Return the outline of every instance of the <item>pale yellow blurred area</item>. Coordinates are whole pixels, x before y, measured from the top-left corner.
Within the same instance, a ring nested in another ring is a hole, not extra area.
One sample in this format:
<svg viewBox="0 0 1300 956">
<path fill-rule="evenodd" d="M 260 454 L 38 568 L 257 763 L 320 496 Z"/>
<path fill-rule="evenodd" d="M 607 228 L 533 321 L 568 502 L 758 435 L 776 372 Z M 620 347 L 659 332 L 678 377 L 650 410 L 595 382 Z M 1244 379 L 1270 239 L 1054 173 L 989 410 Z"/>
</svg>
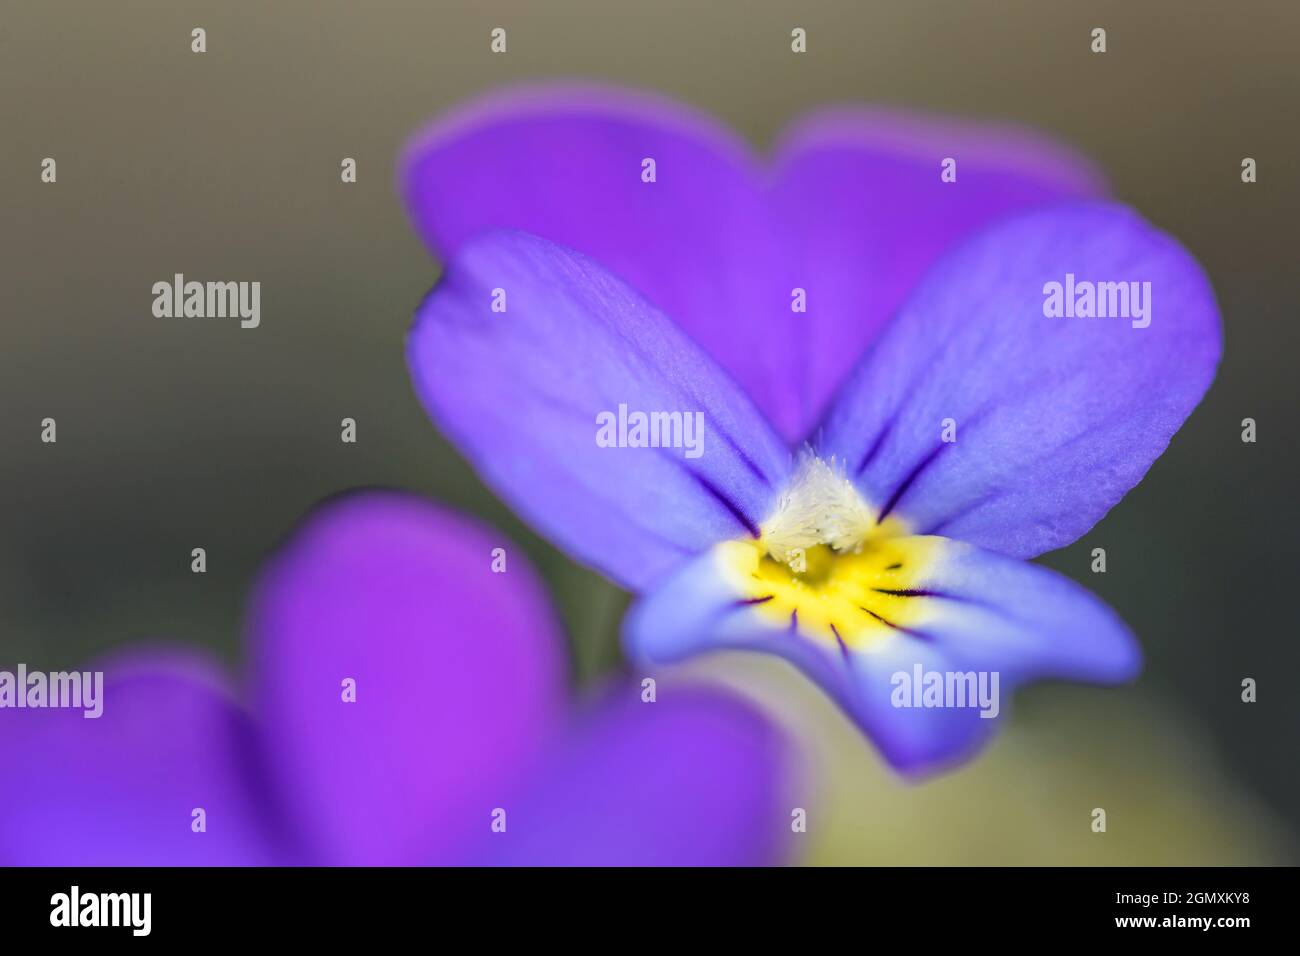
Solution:
<svg viewBox="0 0 1300 956">
<path fill-rule="evenodd" d="M 791 785 L 791 799 L 807 811 L 807 833 L 794 835 L 795 862 L 810 865 L 1281 865 L 1296 854 L 1283 827 L 1231 777 L 1186 719 L 1147 702 L 1130 688 L 1108 689 L 1055 684 L 1021 690 L 992 745 L 964 766 L 917 783 L 900 780 L 829 698 L 787 664 L 755 654 L 720 654 L 688 668 L 691 674 L 721 682 L 761 705 L 789 734 L 802 766 Z M 1093 809 L 1106 810 L 1106 832 L 1092 832 Z"/>
</svg>

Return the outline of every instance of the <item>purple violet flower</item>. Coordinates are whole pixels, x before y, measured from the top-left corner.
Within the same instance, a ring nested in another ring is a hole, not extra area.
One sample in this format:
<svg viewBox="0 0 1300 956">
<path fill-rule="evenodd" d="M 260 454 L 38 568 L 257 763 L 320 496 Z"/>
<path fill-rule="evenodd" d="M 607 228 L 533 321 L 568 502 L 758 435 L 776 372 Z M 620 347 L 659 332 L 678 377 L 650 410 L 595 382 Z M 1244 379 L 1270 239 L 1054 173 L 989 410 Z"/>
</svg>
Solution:
<svg viewBox="0 0 1300 956">
<path fill-rule="evenodd" d="M 607 698 L 574 720 L 568 710 L 564 645 L 542 587 L 518 551 L 498 534 L 416 498 L 369 491 L 338 499 L 317 510 L 270 561 L 257 583 L 249 619 L 253 672 L 246 710 L 218 668 L 188 652 L 137 651 L 107 667 L 102 717 L 86 720 L 80 710 L 5 710 L 0 718 L 0 762 L 11 769 L 0 792 L 0 863 L 12 865 L 351 864 L 498 863 L 557 864 L 754 864 L 779 860 L 789 816 L 779 791 L 784 748 L 775 730 L 748 707 L 721 693 L 660 683 L 655 703 L 642 703 L 639 687 Z M 491 570 L 496 547 L 506 551 L 506 573 Z"/>
<path fill-rule="evenodd" d="M 574 557 L 642 596 L 624 623 L 625 648 L 652 665 L 724 648 L 766 651 L 788 659 L 833 696 L 897 769 L 921 773 L 968 757 L 987 739 L 1002 707 L 970 706 L 977 679 L 1005 695 L 1031 679 L 1126 682 L 1140 669 L 1137 643 L 1115 614 L 1079 586 L 1026 560 L 1083 536 L 1145 473 L 1211 384 L 1221 349 L 1217 305 L 1201 268 L 1177 243 L 1122 206 L 1098 199 L 1101 181 L 1085 161 L 1031 133 L 847 108 L 815 114 L 795 126 L 763 166 L 738 139 L 692 111 L 647 95 L 564 86 L 498 95 L 437 123 L 411 143 L 400 163 L 403 194 L 417 231 L 447 269 L 418 311 L 407 349 L 415 388 L 431 416 L 504 500 Z M 703 421 L 702 441 L 687 440 L 693 421 Z"/>
</svg>

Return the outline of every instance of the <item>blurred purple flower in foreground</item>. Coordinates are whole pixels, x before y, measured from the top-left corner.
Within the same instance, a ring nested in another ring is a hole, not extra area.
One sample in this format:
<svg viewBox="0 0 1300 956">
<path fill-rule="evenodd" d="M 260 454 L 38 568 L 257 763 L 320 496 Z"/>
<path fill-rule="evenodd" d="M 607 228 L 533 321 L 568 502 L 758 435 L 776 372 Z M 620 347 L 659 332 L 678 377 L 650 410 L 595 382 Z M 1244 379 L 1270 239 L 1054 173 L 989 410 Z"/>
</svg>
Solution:
<svg viewBox="0 0 1300 956">
<path fill-rule="evenodd" d="M 661 688 L 657 703 L 642 703 L 634 686 L 574 721 L 569 715 L 563 643 L 544 593 L 524 559 L 501 536 L 415 498 L 371 491 L 335 500 L 316 511 L 269 563 L 257 584 L 250 618 L 253 672 L 247 711 L 217 668 L 181 652 L 139 652 L 108 667 L 102 718 L 84 719 L 80 710 L 0 710 L 0 865 L 544 863 L 548 864 L 747 864 L 777 861 L 789 811 L 778 802 L 782 745 L 774 729 L 736 700 L 700 689 Z M 507 572 L 492 573 L 492 551 L 507 548 Z M 207 832 L 192 832 L 192 812 L 203 809 Z M 505 810 L 505 833 L 492 832 L 493 811 Z M 344 702 L 343 681 L 355 680 L 355 702 Z"/>
<path fill-rule="evenodd" d="M 987 739 L 1001 709 L 928 699 L 936 674 L 948 694 L 954 676 L 999 679 L 1002 695 L 1025 681 L 1051 677 L 1110 683 L 1130 679 L 1140 666 L 1137 645 L 1118 617 L 1080 587 L 1024 560 L 1074 542 L 1144 476 L 1211 383 L 1221 348 L 1217 308 L 1207 279 L 1187 252 L 1127 208 L 1094 199 L 1100 183 L 1085 161 L 1027 132 L 845 109 L 817 113 L 796 125 L 763 166 L 738 139 L 699 115 L 656 98 L 606 90 L 562 87 L 497 96 L 439 123 L 412 141 L 401 162 L 402 191 L 418 233 L 447 263 L 443 279 L 420 307 L 407 349 L 416 390 L 435 421 L 511 506 L 571 554 L 643 596 L 624 625 L 628 651 L 653 664 L 725 647 L 766 651 L 789 659 L 833 696 L 899 769 L 922 772 L 967 757 Z M 629 415 L 658 416 L 668 443 L 632 423 Z M 704 441 L 683 451 L 685 425 L 702 420 Z M 597 439 L 600 424 L 618 417 L 618 446 Z M 1046 298 L 1056 283 L 1069 304 Z"/>
</svg>

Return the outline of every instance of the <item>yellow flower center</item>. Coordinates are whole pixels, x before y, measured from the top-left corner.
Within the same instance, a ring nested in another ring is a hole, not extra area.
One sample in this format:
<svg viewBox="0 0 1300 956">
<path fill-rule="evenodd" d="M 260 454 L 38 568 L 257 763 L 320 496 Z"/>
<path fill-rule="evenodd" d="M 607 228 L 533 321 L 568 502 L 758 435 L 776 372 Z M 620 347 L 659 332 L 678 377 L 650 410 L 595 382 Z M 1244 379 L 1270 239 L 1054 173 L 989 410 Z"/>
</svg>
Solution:
<svg viewBox="0 0 1300 956">
<path fill-rule="evenodd" d="M 720 546 L 721 565 L 744 601 L 775 623 L 838 647 L 843 652 L 867 649 L 900 631 L 924 638 L 912 627 L 924 613 L 926 591 L 917 586 L 942 539 L 910 535 L 905 523 L 894 515 L 876 525 L 876 512 L 864 501 L 833 460 L 828 463 L 806 452 L 787 491 L 782 495 L 771 517 L 762 525 L 760 538 L 727 542 Z"/>
</svg>

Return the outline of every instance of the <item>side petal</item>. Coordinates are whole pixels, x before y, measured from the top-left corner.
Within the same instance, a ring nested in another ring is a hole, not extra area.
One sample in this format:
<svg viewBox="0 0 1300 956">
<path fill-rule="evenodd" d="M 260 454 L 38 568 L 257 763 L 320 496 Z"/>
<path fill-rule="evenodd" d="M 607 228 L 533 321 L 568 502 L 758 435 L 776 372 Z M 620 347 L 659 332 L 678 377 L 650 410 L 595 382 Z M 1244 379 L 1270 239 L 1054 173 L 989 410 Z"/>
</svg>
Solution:
<svg viewBox="0 0 1300 956">
<path fill-rule="evenodd" d="M 523 233 L 490 233 L 465 245 L 419 311 L 408 342 L 408 361 L 418 394 L 435 422 L 462 450 L 486 480 L 518 512 L 575 557 L 598 568 L 625 586 L 636 589 L 718 540 L 756 532 L 790 465 L 790 453 L 735 383 L 703 354 L 680 330 L 629 287 L 580 254 Z M 631 416 L 667 415 L 659 447 L 624 447 L 636 442 Z M 494 295 L 507 311 L 492 311 Z"/>
<path fill-rule="evenodd" d="M 733 649 L 773 653 L 791 662 L 835 699 L 897 769 L 910 773 L 929 772 L 968 758 L 985 742 L 1006 710 L 1011 692 L 1026 681 L 1054 678 L 1103 683 L 1123 682 L 1136 675 L 1140 659 L 1135 640 L 1117 616 L 1089 593 L 1055 572 L 946 539 L 911 537 L 879 545 L 879 568 L 861 572 L 856 581 L 837 583 L 833 594 L 802 585 L 772 598 L 757 550 L 742 542 L 724 544 L 675 573 L 634 605 L 625 622 L 624 637 L 629 656 L 652 663 L 673 663 L 705 651 Z M 954 691 L 937 705 L 926 705 L 923 694 L 933 673 Z"/>
<path fill-rule="evenodd" d="M 792 363 L 799 330 L 789 311 L 790 293 L 775 271 L 783 260 L 762 185 L 762 171 L 744 141 L 703 114 L 658 96 L 613 88 L 562 83 L 501 92 L 467 105 L 416 136 L 404 151 L 398 174 L 406 208 L 424 242 L 444 261 L 453 257 L 470 237 L 489 229 L 515 229 L 532 233 L 590 256 L 629 284 L 680 325 L 742 385 L 774 421 L 797 412 L 800 382 Z"/>
<path fill-rule="evenodd" d="M 1122 206 L 1086 203 L 1055 206 L 999 224 L 954 252 L 929 274 L 853 373 L 829 413 L 819 444 L 822 456 L 837 456 L 880 517 L 900 518 L 915 533 L 954 537 L 1017 557 L 1029 557 L 1070 543 L 1090 529 L 1143 476 L 1208 388 L 1220 355 L 1219 315 L 1212 291 L 1199 266 L 1177 243 Z M 1081 304 L 1085 284 L 1111 283 L 1109 312 L 1125 311 L 1119 296 L 1124 291 L 1128 315 L 1104 318 L 1048 317 L 1055 309 L 1054 282 L 1068 300 L 1071 283 Z"/>
<path fill-rule="evenodd" d="M 6 769 L 0 792 L 0 864 L 23 866 L 103 866 L 274 865 L 296 861 L 277 835 L 278 824 L 262 783 L 251 724 L 214 666 L 187 653 L 137 653 L 92 667 L 104 673 L 100 717 L 85 717 L 85 709 L 0 709 L 0 762 Z M 199 809 L 204 829 L 197 830 Z"/>
<path fill-rule="evenodd" d="M 515 799 L 503 801 L 505 831 L 488 834 L 488 810 L 479 815 L 484 835 L 472 862 L 513 865 L 576 866 L 753 866 L 782 862 L 790 809 L 782 804 L 786 746 L 778 731 L 752 707 L 721 691 L 662 685 L 654 703 L 643 703 L 637 687 L 626 687 L 591 710 L 548 755 L 543 769 Z"/>
<path fill-rule="evenodd" d="M 249 625 L 257 708 L 266 730 L 267 761 L 283 805 L 318 857 L 335 864 L 400 864 L 435 861 L 465 835 L 455 825 L 482 788 L 493 789 L 527 766 L 560 713 L 566 695 L 563 648 L 546 595 L 519 550 L 504 536 L 411 496 L 364 491 L 333 501 L 317 510 L 268 563 L 256 586 Z"/>
<path fill-rule="evenodd" d="M 800 120 L 785 134 L 777 150 L 773 204 L 790 248 L 794 285 L 807 289 L 807 314 L 799 317 L 807 340 L 806 401 L 810 415 L 819 416 L 839 383 L 930 266 L 958 243 L 998 219 L 1051 202 L 1100 196 L 1105 191 L 1100 176 L 1085 159 L 1046 137 L 1019 127 L 916 115 L 875 108 L 838 107 L 819 111 Z M 953 161 L 948 182 L 943 163 Z"/>
</svg>

